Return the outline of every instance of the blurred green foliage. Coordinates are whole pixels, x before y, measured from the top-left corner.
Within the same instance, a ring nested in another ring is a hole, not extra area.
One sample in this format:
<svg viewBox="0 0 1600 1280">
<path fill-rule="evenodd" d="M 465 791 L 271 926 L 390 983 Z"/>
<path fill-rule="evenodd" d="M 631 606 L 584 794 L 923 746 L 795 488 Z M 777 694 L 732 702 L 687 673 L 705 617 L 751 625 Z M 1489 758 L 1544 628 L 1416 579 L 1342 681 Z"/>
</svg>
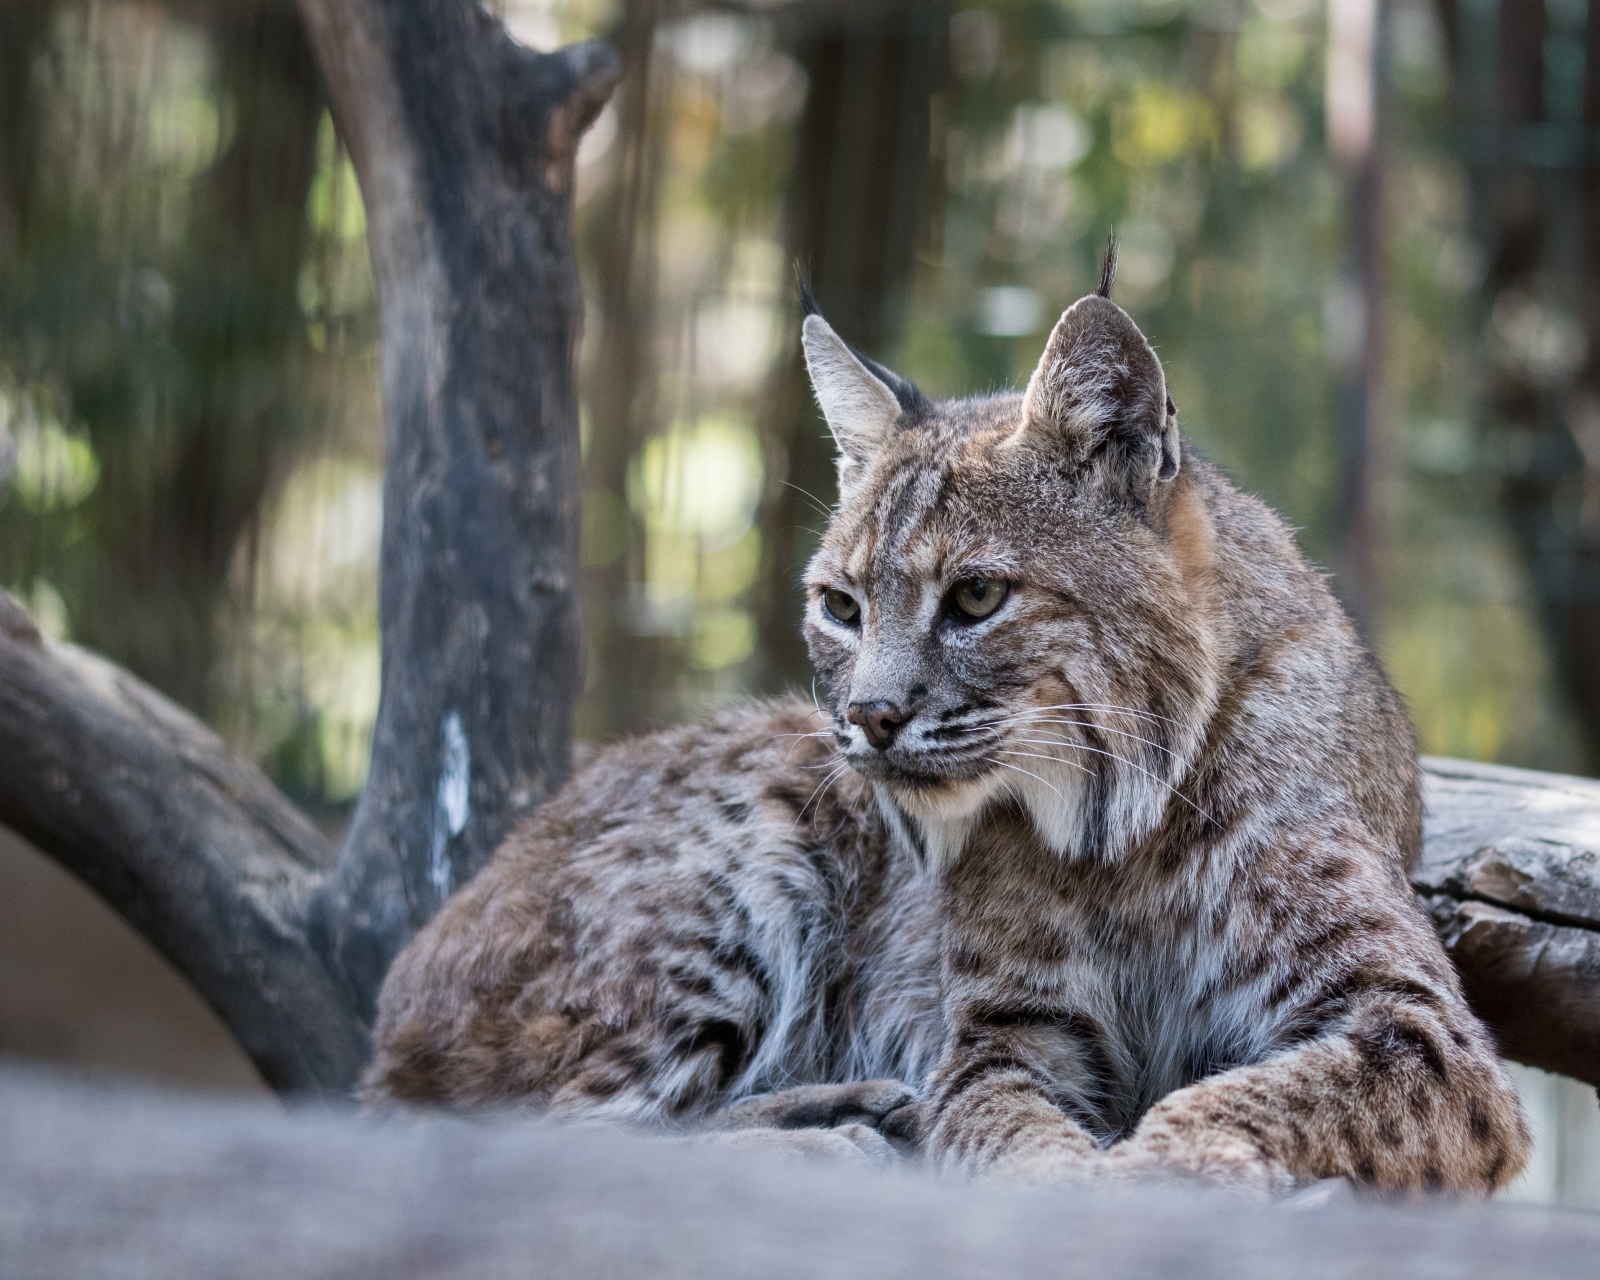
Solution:
<svg viewBox="0 0 1600 1280">
<path fill-rule="evenodd" d="M 325 564 L 330 549 L 311 540 L 317 525 L 295 506 L 303 468 L 354 448 L 368 489 L 380 457 L 374 359 L 375 316 L 359 197 L 319 97 L 313 65 L 292 9 L 271 5 L 178 14 L 144 4 L 21 3 L 0 16 L 0 407 L 14 467 L 0 494 L 0 580 L 34 604 L 57 633 L 101 649 L 221 726 L 241 749 L 267 760 L 284 786 L 309 801 L 346 798 L 360 784 L 371 706 L 327 734 L 345 746 L 297 750 L 310 726 L 338 721 L 350 699 L 329 695 L 376 662 L 371 540 L 358 571 L 321 595 L 280 591 L 281 565 Z M 301 520 L 295 546 L 277 549 L 289 519 Z"/>
<path fill-rule="evenodd" d="M 289 7 L 31 0 L 0 13 L 0 583 L 27 599 L 48 629 L 103 649 L 201 712 L 302 801 L 338 807 L 360 790 L 377 694 L 376 572 L 382 438 L 376 382 L 376 315 L 360 198 Z M 937 395 L 1021 385 L 1056 313 L 1092 286 L 1110 226 L 1123 245 L 1118 294 L 1158 345 L 1187 431 L 1244 485 L 1287 514 L 1313 558 L 1329 563 L 1337 535 L 1336 368 L 1349 359 L 1347 177 L 1324 143 L 1324 13 L 1305 0 L 995 1 L 954 10 L 926 109 L 928 165 L 912 201 L 918 241 L 908 278 L 888 296 L 875 353 Z M 574 0 L 505 0 L 497 6 L 520 38 L 541 45 L 615 31 L 631 77 L 586 142 L 579 164 L 579 251 L 591 312 L 584 354 L 589 673 L 579 723 L 590 739 L 695 713 L 709 702 L 809 683 L 807 671 L 768 645 L 763 628 L 792 608 L 791 583 L 808 536 L 767 518 L 825 429 L 805 404 L 799 438 L 773 426 L 794 383 L 796 207 L 813 182 L 801 141 L 815 97 L 812 12 L 803 4 L 679 11 Z M 1381 460 L 1385 592 L 1373 634 L 1430 751 L 1572 770 L 1586 762 L 1513 544 L 1495 510 L 1495 477 L 1482 471 L 1482 250 L 1471 230 L 1466 176 L 1449 148 L 1448 70 L 1435 11 L 1421 0 L 1395 0 L 1392 21 L 1390 434 Z M 815 529 L 834 495 L 811 484 L 795 518 Z M 849 217 L 853 192 L 825 193 Z"/>
</svg>

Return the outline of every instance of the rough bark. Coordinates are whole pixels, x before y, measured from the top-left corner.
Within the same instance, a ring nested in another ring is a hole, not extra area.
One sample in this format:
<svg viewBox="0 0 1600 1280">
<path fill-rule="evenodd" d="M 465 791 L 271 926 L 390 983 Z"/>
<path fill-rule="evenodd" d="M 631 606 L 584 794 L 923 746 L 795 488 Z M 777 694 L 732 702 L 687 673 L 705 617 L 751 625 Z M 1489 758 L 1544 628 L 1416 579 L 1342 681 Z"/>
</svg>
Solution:
<svg viewBox="0 0 1600 1280">
<path fill-rule="evenodd" d="M 1296 1213 L 1219 1196 L 1143 1190 L 1115 1195 L 940 1184 L 921 1177 L 788 1163 L 725 1150 L 506 1118 L 490 1126 L 440 1118 L 378 1126 L 318 1110 L 286 1118 L 267 1107 L 100 1091 L 13 1071 L 0 1074 L 0 1232 L 8 1275 L 40 1280 L 179 1280 L 189 1276 L 271 1280 L 334 1276 L 404 1278 L 601 1277 L 913 1280 L 1037 1276 L 1130 1280 L 1250 1280 L 1436 1276 L 1589 1280 L 1600 1252 L 1600 1216 L 1516 1206 L 1436 1206 L 1415 1210 L 1340 1202 Z"/>
<path fill-rule="evenodd" d="M 580 652 L 576 579 L 579 485 L 574 360 L 583 315 L 570 227 L 575 146 L 616 83 L 616 54 L 597 42 L 542 55 L 517 45 L 487 10 L 464 0 L 301 0 L 300 7 L 364 195 L 380 313 L 386 460 L 380 583 L 383 683 L 369 775 L 338 868 L 317 905 L 326 951 L 365 1019 L 386 967 L 400 944 L 485 860 L 514 819 L 548 795 L 567 773 Z"/>
</svg>

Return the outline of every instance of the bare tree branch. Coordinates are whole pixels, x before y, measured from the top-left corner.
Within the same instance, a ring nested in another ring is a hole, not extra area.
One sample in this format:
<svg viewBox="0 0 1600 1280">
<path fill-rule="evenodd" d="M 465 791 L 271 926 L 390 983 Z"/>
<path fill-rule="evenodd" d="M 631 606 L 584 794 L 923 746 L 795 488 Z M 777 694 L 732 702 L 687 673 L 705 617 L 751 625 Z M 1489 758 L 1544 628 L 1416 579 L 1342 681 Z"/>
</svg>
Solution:
<svg viewBox="0 0 1600 1280">
<path fill-rule="evenodd" d="M 311 941 L 308 913 L 333 855 L 322 835 L 253 767 L 237 759 L 197 719 L 122 670 L 84 649 L 45 643 L 12 598 L 0 595 L 0 818 L 81 877 L 161 950 L 217 1010 L 271 1085 L 289 1089 L 335 1088 L 360 1066 L 366 1051 L 365 1032 L 347 993 L 318 956 Z"/>
</svg>

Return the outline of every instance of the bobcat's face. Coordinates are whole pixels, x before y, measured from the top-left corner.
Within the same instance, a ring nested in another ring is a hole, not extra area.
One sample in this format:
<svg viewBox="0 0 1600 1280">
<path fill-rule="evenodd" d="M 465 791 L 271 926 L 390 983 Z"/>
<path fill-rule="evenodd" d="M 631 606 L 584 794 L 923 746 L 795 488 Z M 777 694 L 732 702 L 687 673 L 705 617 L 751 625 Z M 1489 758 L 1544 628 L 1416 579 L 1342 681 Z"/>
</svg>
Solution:
<svg viewBox="0 0 1600 1280">
<path fill-rule="evenodd" d="M 827 690 L 836 741 L 846 761 L 874 782 L 888 818 L 936 865 L 954 860 L 986 806 L 1010 798 L 1026 807 L 1045 842 L 1063 854 L 1107 858 L 1152 833 L 1186 773 L 1215 695 L 1210 623 L 1193 589 L 1203 570 L 1209 526 L 1195 486 L 1176 483 L 1181 445 L 1158 362 L 1130 319 L 1105 298 L 1091 295 L 1062 316 L 1026 394 L 933 404 L 902 380 L 857 356 L 814 314 L 805 321 L 806 351 L 817 393 L 840 444 L 841 504 L 807 573 L 806 639 Z"/>
</svg>

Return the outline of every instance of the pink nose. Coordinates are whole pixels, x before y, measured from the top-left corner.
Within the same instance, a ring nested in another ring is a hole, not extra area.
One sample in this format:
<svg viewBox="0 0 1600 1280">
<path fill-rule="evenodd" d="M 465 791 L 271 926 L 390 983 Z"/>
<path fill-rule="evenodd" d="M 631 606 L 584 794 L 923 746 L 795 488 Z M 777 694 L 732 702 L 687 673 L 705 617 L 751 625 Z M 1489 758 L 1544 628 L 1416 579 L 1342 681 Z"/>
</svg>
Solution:
<svg viewBox="0 0 1600 1280">
<path fill-rule="evenodd" d="M 892 744 L 896 735 L 906 718 L 895 705 L 883 700 L 862 703 L 852 703 L 848 710 L 848 720 L 862 728 L 870 744 L 878 750 L 887 750 Z"/>
</svg>

